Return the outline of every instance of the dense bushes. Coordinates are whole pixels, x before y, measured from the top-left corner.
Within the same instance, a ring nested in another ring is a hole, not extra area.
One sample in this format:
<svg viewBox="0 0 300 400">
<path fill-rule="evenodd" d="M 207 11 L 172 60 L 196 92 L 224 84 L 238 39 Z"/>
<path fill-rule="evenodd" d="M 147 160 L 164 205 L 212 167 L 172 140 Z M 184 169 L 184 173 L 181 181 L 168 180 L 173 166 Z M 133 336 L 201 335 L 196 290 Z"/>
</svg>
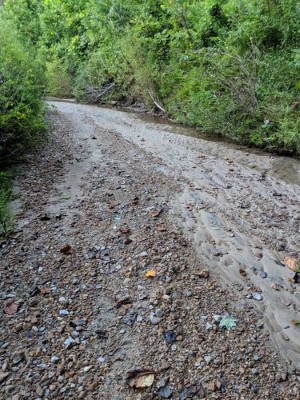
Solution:
<svg viewBox="0 0 300 400">
<path fill-rule="evenodd" d="M 177 0 L 79 0 L 75 2 L 68 0 L 22 0 L 18 2 L 7 0 L 5 10 L 18 24 L 22 32 L 26 32 L 50 66 L 50 92 L 59 93 L 58 89 L 72 83 L 73 92 L 80 101 L 141 100 L 152 107 L 158 104 L 163 106 L 171 116 L 181 122 L 243 142 L 273 150 L 293 152 L 300 154 L 299 106 L 300 80 L 300 32 L 299 3 L 293 0 Z M 28 24 L 24 15 L 30 15 L 34 22 Z M 62 69 L 63 73 L 53 74 L 57 65 Z"/>
<path fill-rule="evenodd" d="M 19 155 L 29 146 L 38 139 L 38 135 L 44 127 L 43 106 L 40 99 L 43 93 L 45 81 L 43 77 L 43 70 L 38 62 L 34 61 L 35 53 L 33 49 L 29 49 L 21 40 L 12 22 L 5 21 L 0 14 L 0 70 L 3 76 L 3 81 L 0 87 L 0 161 L 8 160 Z"/>
</svg>

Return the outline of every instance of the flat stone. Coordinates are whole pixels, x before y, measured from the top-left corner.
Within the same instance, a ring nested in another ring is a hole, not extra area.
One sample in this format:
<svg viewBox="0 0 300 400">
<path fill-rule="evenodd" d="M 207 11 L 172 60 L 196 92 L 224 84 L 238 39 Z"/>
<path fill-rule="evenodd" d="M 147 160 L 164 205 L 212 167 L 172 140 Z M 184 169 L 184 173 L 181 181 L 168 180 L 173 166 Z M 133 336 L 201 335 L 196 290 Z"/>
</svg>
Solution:
<svg viewBox="0 0 300 400">
<path fill-rule="evenodd" d="M 68 349 L 75 345 L 75 341 L 72 337 L 68 337 L 64 342 L 65 347 Z"/>
<path fill-rule="evenodd" d="M 259 293 L 253 293 L 252 296 L 253 299 L 259 301 L 261 301 L 263 298 L 261 294 Z"/>
</svg>

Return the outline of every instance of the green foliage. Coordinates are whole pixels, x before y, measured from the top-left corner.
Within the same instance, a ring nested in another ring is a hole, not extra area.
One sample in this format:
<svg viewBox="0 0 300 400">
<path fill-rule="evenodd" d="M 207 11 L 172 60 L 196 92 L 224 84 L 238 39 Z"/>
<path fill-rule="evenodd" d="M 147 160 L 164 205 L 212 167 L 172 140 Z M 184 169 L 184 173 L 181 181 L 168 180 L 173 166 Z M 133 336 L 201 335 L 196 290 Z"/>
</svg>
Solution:
<svg viewBox="0 0 300 400">
<path fill-rule="evenodd" d="M 47 84 L 47 89 L 48 95 L 63 98 L 68 98 L 72 97 L 72 80 L 68 70 L 67 66 L 62 63 L 59 59 L 55 58 L 52 61 L 46 62 Z"/>
<path fill-rule="evenodd" d="M 97 98 L 101 101 L 132 99 L 141 100 L 154 108 L 154 101 L 163 105 L 171 116 L 181 122 L 228 137 L 237 141 L 269 149 L 300 154 L 299 112 L 300 66 L 300 34 L 299 2 L 294 0 L 138 0 L 23 0 L 17 1 L 7 0 L 4 9 L 37 47 L 47 62 L 49 87 L 51 93 L 64 93 L 71 81 L 77 98 L 88 101 L 87 91 L 93 90 L 102 94 L 101 88 L 114 87 Z"/>
<path fill-rule="evenodd" d="M 12 22 L 3 20 L 3 18 L 0 14 L 0 70 L 3 75 L 4 80 L 0 86 L 0 159 L 8 160 L 20 154 L 26 148 L 38 139 L 39 132 L 44 128 L 43 109 L 43 105 L 40 99 L 43 92 L 43 71 L 38 62 L 33 60 L 35 54 L 34 50 L 29 48 L 23 44 Z"/>
<path fill-rule="evenodd" d="M 12 175 L 6 172 L 0 171 L 0 237 L 2 234 L 5 238 L 14 230 L 14 218 L 11 210 L 9 206 L 9 203 L 11 199 L 12 185 Z"/>
</svg>

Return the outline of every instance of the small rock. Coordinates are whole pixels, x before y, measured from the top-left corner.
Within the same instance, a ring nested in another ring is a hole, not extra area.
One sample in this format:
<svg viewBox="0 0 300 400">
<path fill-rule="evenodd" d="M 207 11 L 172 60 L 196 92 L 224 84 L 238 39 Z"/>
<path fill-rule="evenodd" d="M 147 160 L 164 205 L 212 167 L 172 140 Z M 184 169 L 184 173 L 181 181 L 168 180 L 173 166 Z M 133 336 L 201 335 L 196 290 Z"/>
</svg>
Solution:
<svg viewBox="0 0 300 400">
<path fill-rule="evenodd" d="M 158 324 L 160 323 L 162 319 L 158 317 L 156 317 L 155 313 L 151 312 L 149 318 L 150 322 L 154 325 Z"/>
<path fill-rule="evenodd" d="M 258 389 L 256 385 L 252 385 L 250 390 L 252 391 L 250 392 L 257 393 L 258 391 Z"/>
<path fill-rule="evenodd" d="M 7 369 L 8 367 L 8 365 L 7 361 L 5 361 L 2 366 L 1 368 L 4 373 Z"/>
<path fill-rule="evenodd" d="M 164 312 L 162 310 L 158 309 L 155 311 L 155 316 L 159 318 L 162 318 L 164 316 Z"/>
<path fill-rule="evenodd" d="M 263 271 L 260 272 L 260 277 L 264 279 L 267 278 L 267 273 Z"/>
<path fill-rule="evenodd" d="M 273 282 L 271 285 L 271 288 L 274 290 L 279 291 L 280 290 L 280 286 L 277 284 Z"/>
<path fill-rule="evenodd" d="M 173 344 L 176 340 L 176 334 L 173 330 L 169 330 L 163 333 L 164 338 L 168 344 Z"/>
<path fill-rule="evenodd" d="M 0 383 L 1 383 L 6 380 L 6 379 L 9 375 L 9 373 L 0 372 Z"/>
<path fill-rule="evenodd" d="M 168 399 L 172 397 L 172 391 L 169 385 L 167 385 L 165 386 L 160 388 L 158 392 L 158 394 L 161 398 Z"/>
<path fill-rule="evenodd" d="M 204 356 L 204 360 L 205 360 L 207 364 L 212 360 L 212 357 L 210 356 Z"/>
<path fill-rule="evenodd" d="M 38 384 L 36 387 L 36 392 L 38 396 L 43 397 L 44 393 L 44 389 L 42 389 Z"/>
<path fill-rule="evenodd" d="M 83 372 L 86 373 L 87 373 L 94 367 L 91 365 L 89 366 L 87 366 L 83 368 Z"/>
<path fill-rule="evenodd" d="M 192 297 L 193 295 L 193 291 L 190 289 L 188 289 L 188 291 L 187 289 L 185 293 L 186 297 Z"/>
<path fill-rule="evenodd" d="M 64 342 L 64 344 L 66 347 L 68 349 L 75 345 L 75 342 L 73 338 L 72 337 L 68 337 Z"/>
<path fill-rule="evenodd" d="M 263 298 L 261 294 L 259 293 L 253 293 L 252 296 L 252 298 L 258 301 L 261 301 Z"/>
<path fill-rule="evenodd" d="M 51 363 L 53 364 L 57 364 L 59 362 L 60 358 L 56 356 L 52 356 L 51 359 Z"/>
<path fill-rule="evenodd" d="M 143 321 L 143 316 L 139 315 L 136 317 L 136 321 L 139 323 Z"/>
<path fill-rule="evenodd" d="M 63 309 L 59 311 L 59 314 L 63 316 L 65 316 L 69 315 L 69 311 L 65 309 Z"/>
<path fill-rule="evenodd" d="M 68 302 L 68 300 L 64 297 L 60 297 L 58 301 L 59 301 L 59 303 L 63 304 L 67 304 Z"/>
<path fill-rule="evenodd" d="M 213 318 L 215 322 L 220 323 L 223 318 L 221 315 L 214 315 Z"/>
<path fill-rule="evenodd" d="M 213 329 L 213 325 L 211 323 L 207 322 L 206 325 L 206 330 L 212 330 Z"/>
<path fill-rule="evenodd" d="M 198 275 L 200 278 L 208 278 L 209 276 L 210 275 L 208 270 L 203 270 L 199 272 Z"/>
</svg>

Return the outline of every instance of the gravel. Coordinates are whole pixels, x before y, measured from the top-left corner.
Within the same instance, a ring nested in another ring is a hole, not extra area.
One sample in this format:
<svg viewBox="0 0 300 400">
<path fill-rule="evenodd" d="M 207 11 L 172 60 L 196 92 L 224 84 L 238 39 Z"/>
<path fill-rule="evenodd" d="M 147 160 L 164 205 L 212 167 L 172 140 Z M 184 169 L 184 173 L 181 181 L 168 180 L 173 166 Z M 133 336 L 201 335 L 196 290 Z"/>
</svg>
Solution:
<svg viewBox="0 0 300 400">
<path fill-rule="evenodd" d="M 164 175 L 162 163 L 113 132 L 90 125 L 88 115 L 83 116 L 87 126 L 78 125 L 78 121 L 52 112 L 50 116 L 54 123 L 53 138 L 45 148 L 27 157 L 27 163 L 19 175 L 18 188 L 22 201 L 18 230 L 10 240 L 1 244 L 2 260 L 0 294 L 4 307 L 8 295 L 13 294 L 20 307 L 12 316 L 2 313 L 0 339 L 0 397 L 4 399 L 72 399 L 143 400 L 162 398 L 187 399 L 296 399 L 299 393 L 299 371 L 291 367 L 270 344 L 270 337 L 262 322 L 262 313 L 253 307 L 253 300 L 245 298 L 243 293 L 224 286 L 222 281 L 212 273 L 198 274 L 207 269 L 191 242 L 169 212 L 170 192 L 174 195 L 180 191 L 180 185 Z M 129 387 L 126 382 L 127 373 L 137 370 L 155 371 L 155 383 L 141 392 Z M 232 315 L 239 321 L 238 326 L 229 331 L 218 326 L 222 315 Z M 158 274 L 148 279 L 145 273 L 153 268 Z M 37 287 L 39 291 L 33 296 L 28 295 Z M 67 245 L 71 248 L 64 254 Z"/>
</svg>

